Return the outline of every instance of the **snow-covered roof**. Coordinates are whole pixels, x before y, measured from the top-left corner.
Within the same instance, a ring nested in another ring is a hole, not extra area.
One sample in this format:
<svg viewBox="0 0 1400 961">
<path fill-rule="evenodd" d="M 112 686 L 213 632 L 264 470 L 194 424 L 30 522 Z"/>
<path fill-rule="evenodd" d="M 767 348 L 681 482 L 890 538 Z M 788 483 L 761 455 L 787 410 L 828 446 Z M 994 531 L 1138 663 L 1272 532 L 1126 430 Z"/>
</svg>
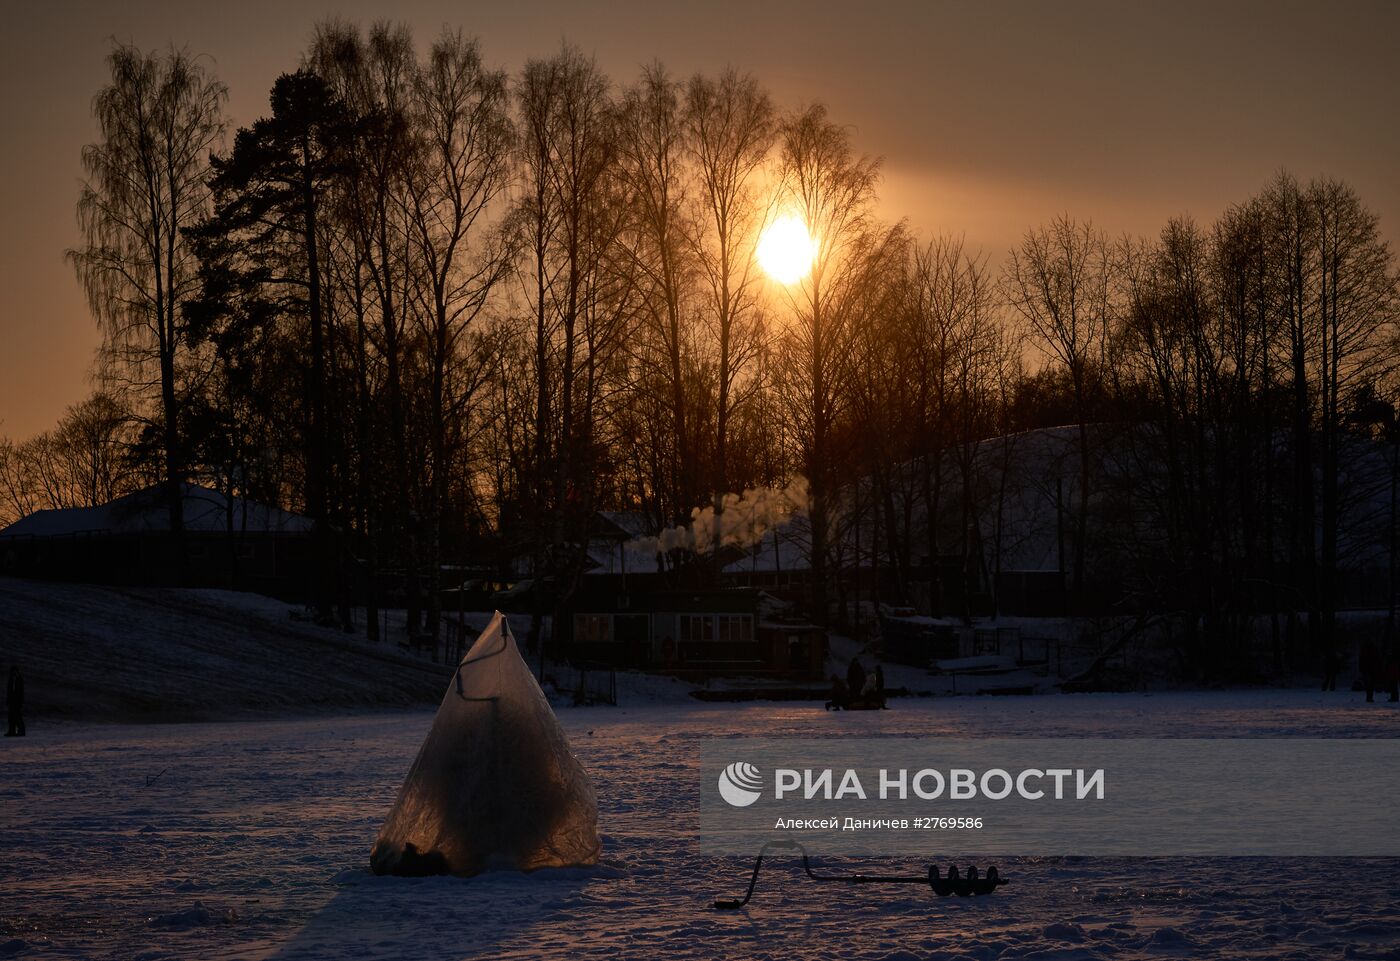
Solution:
<svg viewBox="0 0 1400 961">
<path fill-rule="evenodd" d="M 589 574 L 656 573 L 659 569 L 655 548 L 638 546 L 635 542 L 598 538 L 589 540 L 586 553 L 592 564 Z"/>
<path fill-rule="evenodd" d="M 622 533 L 631 538 L 638 538 L 652 535 L 656 533 L 650 517 L 646 513 L 639 511 L 613 511 L 601 510 L 596 512 L 597 516 L 619 529 Z"/>
<path fill-rule="evenodd" d="M 758 541 L 744 548 L 742 556 L 725 565 L 724 572 L 731 574 L 789 571 L 804 571 L 810 569 L 810 529 L 805 516 L 797 515 L 762 533 Z"/>
<path fill-rule="evenodd" d="M 41 510 L 27 516 L 0 531 L 0 536 L 18 535 L 39 537 L 60 536 L 87 532 L 136 533 L 168 531 L 170 526 L 164 487 L 157 485 L 116 499 L 104 505 L 94 507 Z M 313 521 L 309 518 L 236 496 L 231 499 L 219 492 L 199 485 L 183 483 L 183 527 L 188 531 L 213 533 L 227 531 L 261 533 L 306 533 L 312 531 Z"/>
</svg>

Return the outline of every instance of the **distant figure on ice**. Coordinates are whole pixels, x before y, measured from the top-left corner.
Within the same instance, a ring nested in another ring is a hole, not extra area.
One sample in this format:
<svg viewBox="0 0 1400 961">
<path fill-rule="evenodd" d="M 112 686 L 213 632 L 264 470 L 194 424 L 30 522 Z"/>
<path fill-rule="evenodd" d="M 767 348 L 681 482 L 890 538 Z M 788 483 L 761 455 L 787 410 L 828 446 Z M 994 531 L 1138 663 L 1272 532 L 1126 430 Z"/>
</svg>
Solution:
<svg viewBox="0 0 1400 961">
<path fill-rule="evenodd" d="M 25 727 L 23 718 L 24 682 L 18 664 L 12 664 L 7 684 L 8 728 L 6 736 L 25 736 Z"/>
<path fill-rule="evenodd" d="M 887 709 L 885 690 L 885 679 L 882 665 L 877 664 L 874 670 L 874 695 L 880 708 Z"/>
<path fill-rule="evenodd" d="M 1374 642 L 1367 642 L 1363 647 L 1360 653 L 1358 665 L 1366 695 L 1366 702 L 1371 704 L 1374 700 L 1374 692 L 1382 677 L 1383 668 L 1379 652 Z"/>
<path fill-rule="evenodd" d="M 1389 702 L 1394 703 L 1400 700 L 1400 662 L 1393 654 L 1386 666 L 1386 677 L 1389 687 Z"/>
<path fill-rule="evenodd" d="M 1330 644 L 1324 655 L 1323 662 L 1324 676 L 1322 686 L 1322 691 L 1336 691 L 1336 680 L 1340 665 L 1334 648 Z"/>
<path fill-rule="evenodd" d="M 860 697 L 864 691 L 866 682 L 866 672 L 857 658 L 852 658 L 847 672 L 846 683 L 849 697 L 853 699 Z"/>
<path fill-rule="evenodd" d="M 831 678 L 831 699 L 825 704 L 826 710 L 841 710 L 845 707 L 848 696 L 847 685 L 834 673 Z"/>
</svg>

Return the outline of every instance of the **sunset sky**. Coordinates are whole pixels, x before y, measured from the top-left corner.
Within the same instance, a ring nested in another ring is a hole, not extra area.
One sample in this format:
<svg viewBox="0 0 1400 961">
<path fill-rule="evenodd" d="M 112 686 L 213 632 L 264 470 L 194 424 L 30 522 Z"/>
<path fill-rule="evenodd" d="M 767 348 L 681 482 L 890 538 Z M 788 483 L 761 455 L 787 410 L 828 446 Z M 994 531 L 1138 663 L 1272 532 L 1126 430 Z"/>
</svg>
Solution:
<svg viewBox="0 0 1400 961">
<path fill-rule="evenodd" d="M 173 42 L 210 57 L 229 90 L 232 122 L 245 125 L 265 110 L 268 87 L 279 73 L 294 68 L 315 21 L 334 14 L 363 22 L 388 15 L 409 23 L 424 44 L 446 23 L 480 37 L 487 61 L 515 72 L 528 57 L 551 55 L 565 38 L 595 56 L 616 83 L 631 81 L 641 64 L 657 57 L 680 76 L 733 65 L 756 73 L 784 108 L 820 100 L 856 130 L 859 147 L 886 160 L 881 209 L 888 219 L 906 218 L 918 234 L 956 233 L 998 261 L 1027 228 L 1062 211 L 1093 220 L 1111 233 L 1154 233 L 1171 214 L 1188 213 L 1207 222 L 1231 202 L 1246 199 L 1282 167 L 1304 179 L 1321 172 L 1348 180 L 1381 219 L 1393 244 L 1400 230 L 1400 3 L 937 3 L 933 2 L 667 3 L 651 0 L 479 3 L 424 0 L 244 1 L 216 4 L 124 2 L 10 4 L 0 45 L 4 147 L 0 154 L 0 204 L 7 228 L 0 233 L 0 433 L 21 439 L 51 426 L 66 406 L 84 398 L 98 334 L 62 252 L 79 240 L 74 213 L 82 145 L 94 138 L 89 100 L 105 79 L 104 58 L 112 37 L 150 48 Z"/>
</svg>

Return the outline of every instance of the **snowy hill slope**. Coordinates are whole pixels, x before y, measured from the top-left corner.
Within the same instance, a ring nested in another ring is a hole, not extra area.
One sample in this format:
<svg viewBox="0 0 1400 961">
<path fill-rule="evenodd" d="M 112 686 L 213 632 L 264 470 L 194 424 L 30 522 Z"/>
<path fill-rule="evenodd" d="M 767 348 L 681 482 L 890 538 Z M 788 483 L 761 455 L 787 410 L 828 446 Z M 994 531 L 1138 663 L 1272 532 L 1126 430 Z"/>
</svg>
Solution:
<svg viewBox="0 0 1400 961">
<path fill-rule="evenodd" d="M 203 590 L 129 589 L 0 578 L 0 665 L 18 660 L 27 679 L 26 714 L 34 717 L 59 716 L 100 720 L 198 720 L 353 707 L 430 704 L 440 700 L 451 669 L 404 655 L 392 644 L 372 645 L 338 631 L 290 619 L 291 605 L 255 595 Z"/>
</svg>

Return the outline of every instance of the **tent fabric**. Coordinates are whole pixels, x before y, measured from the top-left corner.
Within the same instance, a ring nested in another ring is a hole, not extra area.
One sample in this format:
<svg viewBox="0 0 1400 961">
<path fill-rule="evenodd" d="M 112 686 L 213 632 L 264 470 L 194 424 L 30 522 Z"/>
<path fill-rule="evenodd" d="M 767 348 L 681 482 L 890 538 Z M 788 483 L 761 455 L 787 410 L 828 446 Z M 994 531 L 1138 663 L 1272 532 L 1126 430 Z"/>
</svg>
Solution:
<svg viewBox="0 0 1400 961">
<path fill-rule="evenodd" d="M 370 863 L 375 874 L 425 875 L 447 873 L 468 875 L 495 868 L 533 869 L 596 864 L 600 853 L 596 798 L 588 776 L 573 753 L 551 707 L 518 650 L 505 618 L 498 611 L 460 664 L 374 846 Z"/>
</svg>

